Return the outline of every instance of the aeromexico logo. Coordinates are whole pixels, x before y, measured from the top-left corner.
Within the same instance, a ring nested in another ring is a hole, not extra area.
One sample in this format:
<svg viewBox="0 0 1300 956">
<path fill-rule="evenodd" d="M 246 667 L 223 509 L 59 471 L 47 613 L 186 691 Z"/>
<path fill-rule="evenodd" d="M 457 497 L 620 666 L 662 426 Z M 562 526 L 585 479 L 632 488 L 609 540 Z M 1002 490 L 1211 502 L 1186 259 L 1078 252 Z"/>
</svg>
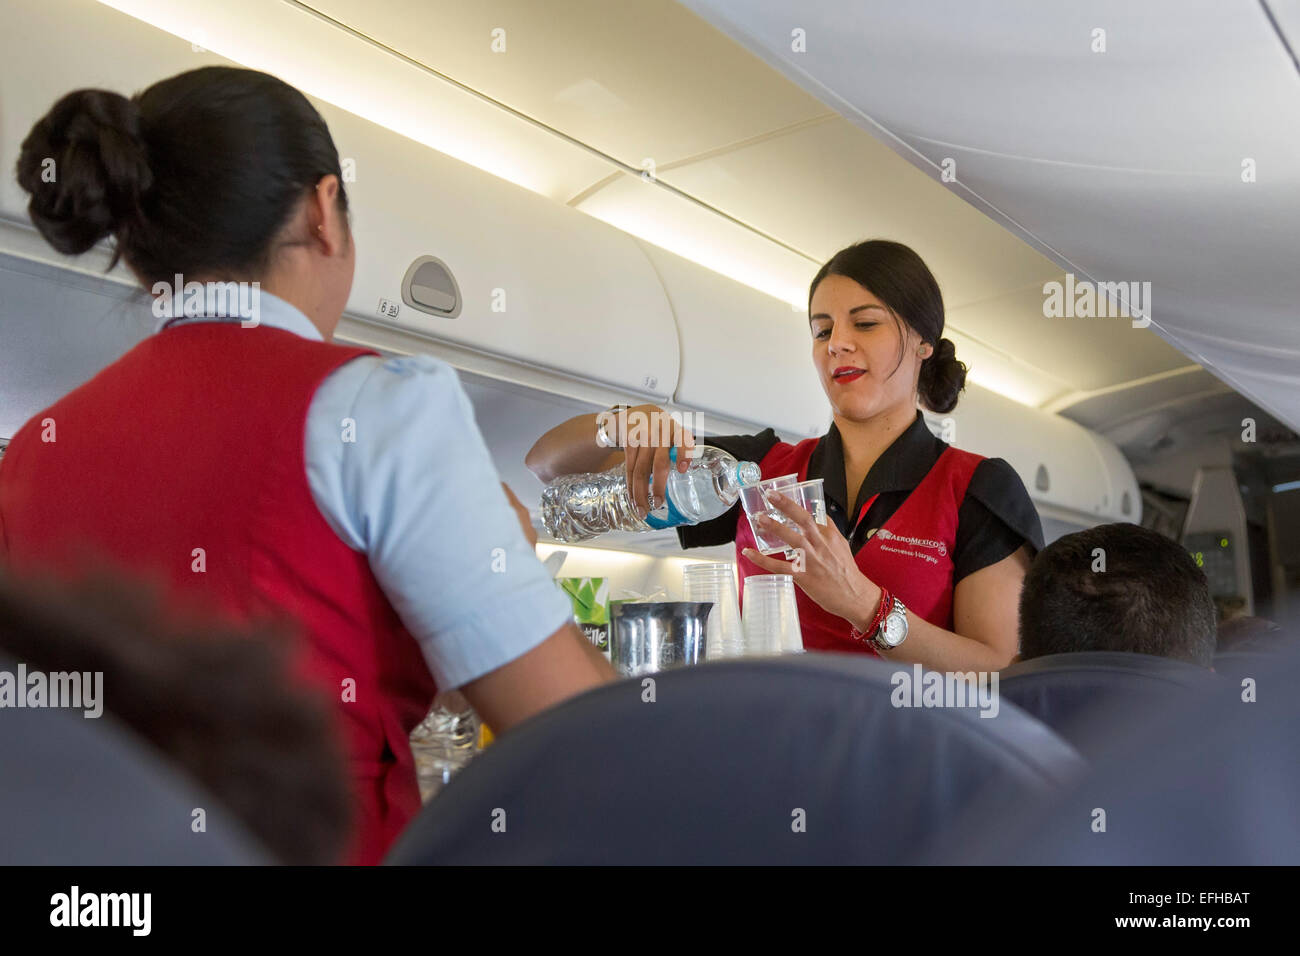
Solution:
<svg viewBox="0 0 1300 956">
<path fill-rule="evenodd" d="M 256 327 L 260 322 L 260 282 L 212 282 L 184 281 L 182 274 L 176 274 L 173 282 L 160 281 L 153 284 L 151 291 L 155 298 L 152 307 L 153 315 L 161 320 L 203 316 L 241 319 L 240 324 L 243 328 Z"/>
<path fill-rule="evenodd" d="M 901 545 L 908 545 L 914 547 L 931 549 L 937 551 L 939 555 L 945 556 L 949 553 L 945 542 L 938 540 L 898 535 L 885 528 L 880 528 L 875 533 L 874 537 L 878 540 L 896 542 Z"/>
</svg>

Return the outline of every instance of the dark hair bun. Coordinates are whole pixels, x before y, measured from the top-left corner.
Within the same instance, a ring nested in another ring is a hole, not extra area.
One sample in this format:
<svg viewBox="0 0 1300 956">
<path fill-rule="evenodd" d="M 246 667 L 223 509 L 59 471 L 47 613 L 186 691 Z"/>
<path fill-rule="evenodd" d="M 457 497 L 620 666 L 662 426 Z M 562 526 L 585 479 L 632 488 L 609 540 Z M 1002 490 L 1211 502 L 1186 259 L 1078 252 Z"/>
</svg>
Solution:
<svg viewBox="0 0 1300 956">
<path fill-rule="evenodd" d="M 946 338 L 940 338 L 933 354 L 922 363 L 918 383 L 919 396 L 926 407 L 937 413 L 948 413 L 956 407 L 959 394 L 964 388 L 967 371 L 967 366 L 956 358 L 954 342 Z"/>
<path fill-rule="evenodd" d="M 33 128 L 22 144 L 16 169 L 18 184 L 31 195 L 28 209 L 31 220 L 52 247 L 65 254 L 81 254 L 138 213 L 141 195 L 153 184 L 147 150 L 142 138 L 139 107 L 131 99 L 107 90 L 85 89 L 66 94 Z"/>
</svg>

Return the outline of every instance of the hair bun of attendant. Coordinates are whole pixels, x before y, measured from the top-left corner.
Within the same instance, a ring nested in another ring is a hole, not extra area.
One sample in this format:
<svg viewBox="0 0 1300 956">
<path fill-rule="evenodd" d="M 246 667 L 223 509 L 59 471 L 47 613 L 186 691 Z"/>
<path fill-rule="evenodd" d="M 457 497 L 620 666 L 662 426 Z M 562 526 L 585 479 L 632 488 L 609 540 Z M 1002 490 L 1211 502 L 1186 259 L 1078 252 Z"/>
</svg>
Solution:
<svg viewBox="0 0 1300 956">
<path fill-rule="evenodd" d="M 17 169 L 19 183 L 30 195 L 29 214 L 51 246 L 66 254 L 80 254 L 108 235 L 115 237 L 112 267 L 124 260 L 146 290 L 181 273 L 255 280 L 264 276 L 282 248 L 307 245 L 301 228 L 291 235 L 290 226 L 325 175 L 338 178 L 337 211 L 345 217 L 348 209 L 338 152 L 323 118 L 302 92 L 269 74 L 235 67 L 205 66 L 162 79 L 129 98 L 106 90 L 82 89 L 65 95 L 32 128 L 22 146 Z"/>
<path fill-rule="evenodd" d="M 35 226 L 56 251 L 71 255 L 83 253 L 104 237 L 116 233 L 123 224 L 139 213 L 141 195 L 153 184 L 146 145 L 142 139 L 140 109 L 135 102 L 115 92 L 85 88 L 63 96 L 33 128 L 22 144 L 16 169 L 18 184 L 31 195 L 28 211 Z"/>
<path fill-rule="evenodd" d="M 954 342 L 946 338 L 940 338 L 935 346 L 934 353 L 922 362 L 919 375 L 918 386 L 919 395 L 926 407 L 937 413 L 947 413 L 956 407 L 959 394 L 964 388 L 967 371 L 967 366 L 956 358 Z"/>
</svg>

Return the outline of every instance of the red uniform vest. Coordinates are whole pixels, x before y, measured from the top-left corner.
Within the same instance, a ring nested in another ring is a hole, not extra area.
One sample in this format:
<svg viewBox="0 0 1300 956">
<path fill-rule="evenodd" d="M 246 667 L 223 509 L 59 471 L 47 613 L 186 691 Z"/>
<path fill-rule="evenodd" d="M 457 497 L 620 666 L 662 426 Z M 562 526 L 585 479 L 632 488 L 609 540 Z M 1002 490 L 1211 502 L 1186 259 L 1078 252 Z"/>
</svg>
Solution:
<svg viewBox="0 0 1300 956">
<path fill-rule="evenodd" d="M 895 594 L 910 611 L 936 626 L 952 631 L 953 563 L 959 508 L 981 456 L 948 447 L 908 498 L 854 556 L 858 567 L 871 581 Z M 875 652 L 867 641 L 851 639 L 851 623 L 824 610 L 796 586 L 795 590 L 804 647 L 808 650 Z M 793 445 L 778 442 L 760 464 L 763 479 L 797 473 L 801 481 L 806 480 L 809 461 L 820 439 L 813 438 Z M 739 515 L 735 541 L 742 607 L 745 577 L 768 573 L 741 554 L 744 548 L 758 549 L 746 514 Z M 855 519 L 860 522 L 874 501 L 869 499 Z"/>
<path fill-rule="evenodd" d="M 337 703 L 339 729 L 351 763 L 357 825 L 349 862 L 375 863 L 421 804 L 407 735 L 426 713 L 437 690 L 419 648 L 380 589 L 364 553 L 353 550 L 332 531 L 313 501 L 305 470 L 304 442 L 307 410 L 318 385 L 339 365 L 371 351 L 314 341 L 266 325 L 247 329 L 231 322 L 202 322 L 174 327 L 152 336 L 86 383 L 25 424 L 11 443 L 0 471 L 0 513 L 11 567 L 74 574 L 96 559 L 160 582 L 175 608 L 209 607 L 237 624 L 270 614 L 289 615 L 305 639 L 296 669 Z M 55 442 L 41 440 L 52 426 Z"/>
</svg>

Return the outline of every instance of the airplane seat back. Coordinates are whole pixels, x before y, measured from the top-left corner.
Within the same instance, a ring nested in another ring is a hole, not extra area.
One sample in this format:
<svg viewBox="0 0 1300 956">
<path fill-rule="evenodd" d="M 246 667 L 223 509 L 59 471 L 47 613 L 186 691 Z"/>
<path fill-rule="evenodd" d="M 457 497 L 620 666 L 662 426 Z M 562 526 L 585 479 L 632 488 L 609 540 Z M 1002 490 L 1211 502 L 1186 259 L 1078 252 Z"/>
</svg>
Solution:
<svg viewBox="0 0 1300 956">
<path fill-rule="evenodd" d="M 1260 618 L 1244 620 L 1239 620 L 1220 626 L 1220 650 L 1216 652 L 1213 664 L 1215 672 L 1236 686 L 1245 678 L 1254 676 L 1271 666 L 1279 655 L 1300 649 L 1300 643 L 1291 629 Z M 1229 632 L 1232 636 L 1224 645 L 1224 638 Z"/>
<path fill-rule="evenodd" d="M 502 736 L 433 799 L 403 835 L 386 862 L 396 864 L 872 864 L 908 861 L 979 797 L 1045 796 L 1082 772 L 1083 760 L 1050 730 L 1011 707 L 1003 707 L 998 720 L 981 720 L 975 708 L 897 708 L 891 701 L 893 664 L 856 655 L 811 654 L 794 657 L 718 662 L 616 682 L 564 703 Z"/>
<path fill-rule="evenodd" d="M 6 709 L 0 725 L 0 819 L 8 822 L 0 848 L 0 865 L 98 866 L 103 865 L 252 865 L 273 862 L 215 798 L 192 783 L 107 714 L 89 720 L 78 711 L 26 707 Z M 0 658 L 0 667 L 13 674 L 17 665 Z M 196 810 L 202 810 L 203 829 L 195 831 Z"/>
<path fill-rule="evenodd" d="M 1001 672 L 999 687 L 1001 696 L 1050 727 L 1091 759 L 1101 755 L 1145 712 L 1198 693 L 1209 692 L 1220 684 L 1210 671 L 1186 662 L 1143 654 L 1099 651 L 1055 654 L 1020 662 Z"/>
<path fill-rule="evenodd" d="M 1280 654 L 1285 654 L 1285 647 L 1233 650 L 1216 655 L 1213 664 L 1214 670 L 1221 680 L 1235 687 L 1248 678 L 1253 678 L 1272 667 Z"/>
<path fill-rule="evenodd" d="M 980 824 L 955 835 L 941 858 L 924 861 L 976 865 L 1237 866 L 1300 865 L 1300 761 L 1296 760 L 1296 740 L 1300 735 L 1300 649 L 1276 653 L 1258 679 L 1257 694 L 1248 697 L 1235 692 L 1186 695 L 1128 725 L 1123 738 L 1082 777 L 1048 803 L 1021 799 L 987 809 Z"/>
</svg>

